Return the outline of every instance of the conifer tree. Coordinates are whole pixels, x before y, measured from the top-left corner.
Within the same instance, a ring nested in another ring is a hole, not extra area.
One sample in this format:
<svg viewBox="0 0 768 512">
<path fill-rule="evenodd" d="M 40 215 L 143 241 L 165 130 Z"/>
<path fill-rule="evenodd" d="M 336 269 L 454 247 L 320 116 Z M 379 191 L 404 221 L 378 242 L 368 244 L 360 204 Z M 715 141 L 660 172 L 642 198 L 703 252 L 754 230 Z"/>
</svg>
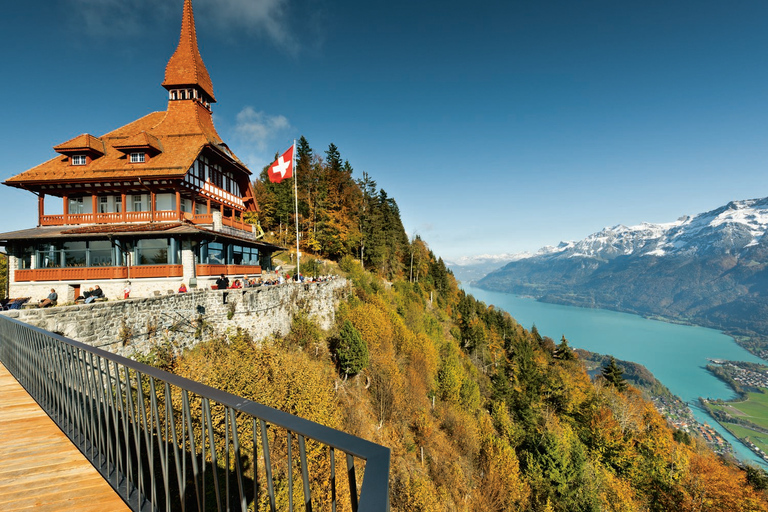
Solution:
<svg viewBox="0 0 768 512">
<path fill-rule="evenodd" d="M 345 320 L 337 338 L 333 342 L 332 347 L 336 356 L 341 374 L 355 375 L 368 366 L 370 357 L 367 345 L 360 333 L 352 324 L 349 320 Z"/>
<path fill-rule="evenodd" d="M 623 377 L 624 370 L 617 365 L 614 357 L 610 356 L 609 362 L 602 370 L 602 375 L 606 380 L 620 391 L 624 391 L 628 385 Z"/>
<path fill-rule="evenodd" d="M 571 360 L 575 359 L 575 355 L 569 346 L 567 340 L 563 334 L 561 340 L 562 341 L 558 345 L 555 352 L 555 357 L 562 360 Z"/>
</svg>

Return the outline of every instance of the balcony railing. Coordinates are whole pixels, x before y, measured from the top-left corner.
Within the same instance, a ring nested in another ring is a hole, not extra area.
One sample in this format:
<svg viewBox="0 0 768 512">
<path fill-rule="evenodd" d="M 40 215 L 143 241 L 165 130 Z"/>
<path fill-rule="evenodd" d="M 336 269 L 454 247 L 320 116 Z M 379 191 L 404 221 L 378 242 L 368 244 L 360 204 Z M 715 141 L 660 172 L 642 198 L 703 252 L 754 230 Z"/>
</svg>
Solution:
<svg viewBox="0 0 768 512">
<path fill-rule="evenodd" d="M 242 275 L 256 276 L 261 275 L 262 271 L 261 266 L 255 265 L 237 265 L 215 264 L 198 264 L 196 267 L 196 276 L 217 276 L 221 274 L 230 275 Z"/>
<path fill-rule="evenodd" d="M 178 221 L 188 220 L 194 224 L 209 225 L 213 223 L 213 214 L 178 213 L 174 210 L 157 210 L 153 212 L 146 211 L 142 212 L 102 213 L 67 214 L 41 215 L 40 220 L 40 226 L 59 226 L 85 224 L 136 223 Z M 245 232 L 252 233 L 253 229 L 252 225 L 244 222 L 243 217 L 222 217 L 222 224 Z"/>
<path fill-rule="evenodd" d="M 15 282 L 54 281 L 76 281 L 96 279 L 158 278 L 177 277 L 183 277 L 183 265 L 137 265 L 132 267 L 118 266 L 75 267 L 32 269 L 21 269 L 15 271 Z"/>
<path fill-rule="evenodd" d="M 388 477 L 390 452 L 388 448 L 163 371 L 48 332 L 0 315 L 0 360 L 129 505 L 134 511 L 211 510 L 294 510 L 294 501 L 304 504 L 304 510 L 389 511 Z M 336 479 L 336 471 L 347 476 Z"/>
</svg>

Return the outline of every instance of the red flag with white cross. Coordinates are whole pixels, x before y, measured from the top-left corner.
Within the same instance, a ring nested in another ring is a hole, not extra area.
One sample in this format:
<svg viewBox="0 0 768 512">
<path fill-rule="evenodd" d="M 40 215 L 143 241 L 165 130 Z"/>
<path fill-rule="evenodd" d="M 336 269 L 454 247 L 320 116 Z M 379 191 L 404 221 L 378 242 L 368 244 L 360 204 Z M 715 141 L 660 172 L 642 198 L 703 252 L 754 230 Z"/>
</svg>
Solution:
<svg viewBox="0 0 768 512">
<path fill-rule="evenodd" d="M 268 170 L 268 176 L 271 183 L 279 183 L 284 179 L 291 178 L 293 175 L 294 146 L 292 145 L 289 149 L 280 156 L 278 158 L 275 162 L 271 164 Z"/>
</svg>

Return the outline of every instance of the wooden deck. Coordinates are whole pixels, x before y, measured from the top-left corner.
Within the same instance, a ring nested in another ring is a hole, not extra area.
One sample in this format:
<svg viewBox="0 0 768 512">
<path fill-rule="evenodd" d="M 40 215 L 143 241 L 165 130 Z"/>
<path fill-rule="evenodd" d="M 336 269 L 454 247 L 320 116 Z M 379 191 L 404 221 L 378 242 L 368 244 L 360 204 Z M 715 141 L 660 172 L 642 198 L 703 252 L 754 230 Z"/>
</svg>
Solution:
<svg viewBox="0 0 768 512">
<path fill-rule="evenodd" d="M 0 363 L 0 510 L 7 512 L 20 510 L 98 512 L 130 511 L 130 509 L 90 463 L 13 377 L 4 366 Z"/>
</svg>

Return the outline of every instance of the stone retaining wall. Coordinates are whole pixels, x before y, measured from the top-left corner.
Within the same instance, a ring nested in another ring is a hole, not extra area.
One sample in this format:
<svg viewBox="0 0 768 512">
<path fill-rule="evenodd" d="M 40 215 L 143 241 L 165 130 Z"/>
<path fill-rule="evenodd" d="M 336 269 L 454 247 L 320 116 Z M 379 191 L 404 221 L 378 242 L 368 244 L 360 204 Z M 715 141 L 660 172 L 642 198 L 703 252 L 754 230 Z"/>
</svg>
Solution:
<svg viewBox="0 0 768 512">
<path fill-rule="evenodd" d="M 328 329 L 333 325 L 336 306 L 349 292 L 349 284 L 345 279 L 339 278 L 324 282 L 304 284 L 288 283 L 282 285 L 222 291 L 195 289 L 189 293 L 123 300 L 111 300 L 106 302 L 49 308 L 6 311 L 1 313 L 21 321 L 121 355 L 129 355 L 134 352 L 147 353 L 155 344 L 168 342 L 177 348 L 189 347 L 212 333 L 224 333 L 239 327 L 248 331 L 255 340 L 261 340 L 275 333 L 282 335 L 288 334 L 295 312 L 303 311 L 316 321 L 321 328 Z"/>
</svg>

